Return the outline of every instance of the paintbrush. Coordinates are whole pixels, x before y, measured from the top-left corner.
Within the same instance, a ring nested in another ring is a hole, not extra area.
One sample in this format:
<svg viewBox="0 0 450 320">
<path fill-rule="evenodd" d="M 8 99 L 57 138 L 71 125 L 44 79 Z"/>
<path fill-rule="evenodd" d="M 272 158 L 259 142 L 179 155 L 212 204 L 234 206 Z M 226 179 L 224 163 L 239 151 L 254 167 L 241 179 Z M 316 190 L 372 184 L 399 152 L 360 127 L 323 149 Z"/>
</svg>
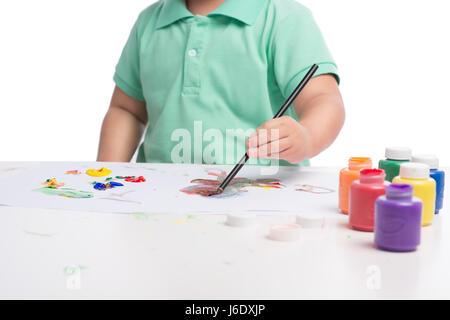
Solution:
<svg viewBox="0 0 450 320">
<path fill-rule="evenodd" d="M 318 69 L 318 65 L 314 64 L 307 73 L 292 93 L 285 102 L 280 109 L 273 118 L 274 119 L 278 118 L 284 115 L 284 114 L 296 98 L 313 76 Z M 226 177 L 220 185 L 216 190 L 211 190 L 206 196 L 211 196 L 221 194 L 249 159 L 247 152 Z"/>
</svg>

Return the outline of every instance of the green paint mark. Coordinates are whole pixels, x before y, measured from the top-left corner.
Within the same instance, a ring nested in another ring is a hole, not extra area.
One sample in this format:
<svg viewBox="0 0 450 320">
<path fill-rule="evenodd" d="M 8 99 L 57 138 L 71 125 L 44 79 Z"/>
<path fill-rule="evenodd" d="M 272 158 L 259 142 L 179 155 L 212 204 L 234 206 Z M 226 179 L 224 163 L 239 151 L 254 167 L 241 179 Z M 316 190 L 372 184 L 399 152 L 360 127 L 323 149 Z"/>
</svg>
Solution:
<svg viewBox="0 0 450 320">
<path fill-rule="evenodd" d="M 83 270 L 86 270 L 87 268 L 86 266 L 78 265 L 72 265 L 70 266 L 66 266 L 63 271 L 65 275 L 72 275 L 77 273 Z"/>
<path fill-rule="evenodd" d="M 147 213 L 141 212 L 143 213 L 135 213 L 131 215 L 135 218 L 135 219 L 143 221 L 148 220 L 149 216 L 149 214 Z"/>
<path fill-rule="evenodd" d="M 30 235 L 42 237 L 51 237 L 55 235 L 53 234 L 39 233 L 26 230 L 24 230 L 25 233 Z"/>
<path fill-rule="evenodd" d="M 187 218 L 188 220 L 192 220 L 195 219 L 195 216 L 191 215 L 188 215 Z"/>
<path fill-rule="evenodd" d="M 43 187 L 45 188 L 41 188 L 33 190 L 33 191 L 40 192 L 47 195 L 53 195 L 66 197 L 71 198 L 93 198 L 94 194 L 92 192 L 86 191 L 81 191 L 69 188 L 63 188 L 55 189 L 47 188 Z"/>
<path fill-rule="evenodd" d="M 347 239 L 351 239 L 351 236 L 349 235 L 347 235 Z"/>
<path fill-rule="evenodd" d="M 157 171 L 157 169 L 153 168 L 143 168 L 151 171 Z"/>
</svg>

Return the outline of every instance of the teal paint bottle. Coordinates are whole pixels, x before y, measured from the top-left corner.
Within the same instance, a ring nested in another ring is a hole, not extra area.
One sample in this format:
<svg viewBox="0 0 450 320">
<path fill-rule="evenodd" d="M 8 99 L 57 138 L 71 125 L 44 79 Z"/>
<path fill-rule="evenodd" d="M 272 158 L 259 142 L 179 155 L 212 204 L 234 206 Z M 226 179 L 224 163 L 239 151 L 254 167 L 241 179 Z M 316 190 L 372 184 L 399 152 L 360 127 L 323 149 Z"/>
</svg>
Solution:
<svg viewBox="0 0 450 320">
<path fill-rule="evenodd" d="M 389 147 L 385 149 L 385 155 L 386 159 L 379 161 L 379 168 L 384 170 L 386 174 L 386 181 L 392 182 L 393 178 L 399 175 L 400 167 L 401 163 L 410 162 L 411 158 L 411 149 L 403 147 Z"/>
</svg>

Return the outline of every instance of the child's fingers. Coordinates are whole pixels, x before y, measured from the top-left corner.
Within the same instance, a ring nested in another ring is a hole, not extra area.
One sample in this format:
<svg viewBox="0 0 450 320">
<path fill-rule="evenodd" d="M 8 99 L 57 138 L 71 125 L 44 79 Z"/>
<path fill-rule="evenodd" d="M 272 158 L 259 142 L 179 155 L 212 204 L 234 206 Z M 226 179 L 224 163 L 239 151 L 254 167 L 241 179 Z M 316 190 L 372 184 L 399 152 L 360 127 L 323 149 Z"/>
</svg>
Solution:
<svg viewBox="0 0 450 320">
<path fill-rule="evenodd" d="M 298 160 L 296 156 L 296 152 L 295 148 L 292 147 L 288 149 L 279 154 L 280 159 L 282 159 L 288 162 L 293 164 L 298 163 Z"/>
<path fill-rule="evenodd" d="M 292 142 L 290 138 L 282 138 L 282 139 L 271 142 L 255 148 L 249 148 L 248 153 L 249 157 L 254 158 L 266 158 L 264 159 L 273 158 L 280 158 L 285 151 L 292 147 Z"/>
<path fill-rule="evenodd" d="M 265 124 L 259 128 L 247 139 L 246 146 L 248 148 L 256 148 L 280 139 L 285 138 L 289 135 L 289 128 L 286 126 L 282 126 L 278 120 L 275 124 L 279 126 L 274 128 L 274 124 L 270 124 L 266 126 Z M 278 119 L 274 119 L 273 121 Z"/>
</svg>

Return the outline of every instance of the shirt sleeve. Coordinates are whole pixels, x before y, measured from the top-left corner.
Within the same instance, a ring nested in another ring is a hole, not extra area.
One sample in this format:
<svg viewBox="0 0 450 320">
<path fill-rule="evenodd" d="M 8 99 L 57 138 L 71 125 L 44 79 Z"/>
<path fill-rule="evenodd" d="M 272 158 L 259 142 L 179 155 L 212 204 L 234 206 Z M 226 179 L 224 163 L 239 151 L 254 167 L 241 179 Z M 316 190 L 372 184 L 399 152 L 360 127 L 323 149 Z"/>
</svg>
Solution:
<svg viewBox="0 0 450 320">
<path fill-rule="evenodd" d="M 309 9 L 299 6 L 278 23 L 272 44 L 273 65 L 276 81 L 284 97 L 288 97 L 308 71 L 314 63 L 320 67 L 315 74 L 315 76 L 323 74 L 332 74 L 339 84 L 339 79 L 337 67 L 329 51 L 322 34 L 315 21 Z"/>
<path fill-rule="evenodd" d="M 117 86 L 128 95 L 138 100 L 145 101 L 142 88 L 140 73 L 140 64 L 139 60 L 140 56 L 140 40 L 138 32 L 139 18 L 133 27 L 127 42 L 123 50 L 115 71 L 114 77 L 113 79 Z"/>
</svg>

